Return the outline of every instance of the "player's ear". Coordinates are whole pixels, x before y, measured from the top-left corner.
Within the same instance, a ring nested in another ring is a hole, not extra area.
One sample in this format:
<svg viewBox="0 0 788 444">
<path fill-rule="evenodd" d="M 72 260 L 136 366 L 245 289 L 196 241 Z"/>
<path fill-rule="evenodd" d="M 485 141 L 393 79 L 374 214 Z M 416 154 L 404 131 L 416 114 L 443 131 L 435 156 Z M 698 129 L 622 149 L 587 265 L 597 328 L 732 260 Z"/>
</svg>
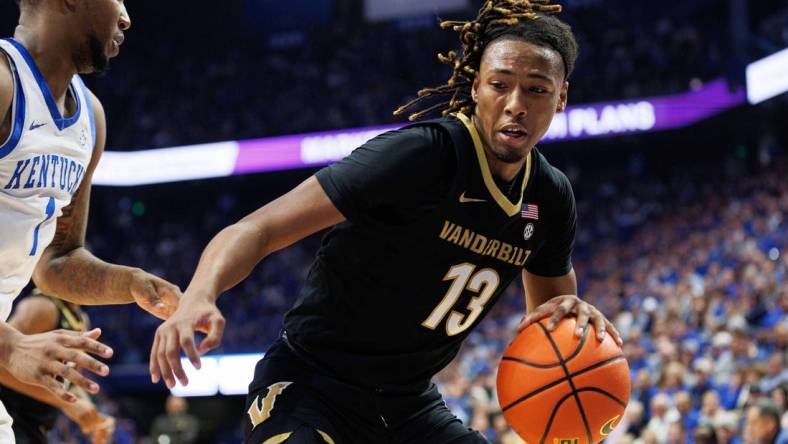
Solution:
<svg viewBox="0 0 788 444">
<path fill-rule="evenodd" d="M 569 85 L 568 81 L 564 81 L 559 94 L 558 106 L 557 107 L 556 112 L 562 112 L 566 109 L 568 96 L 568 91 Z"/>
<path fill-rule="evenodd" d="M 474 78 L 472 85 L 471 93 L 471 97 L 474 103 L 478 102 L 477 101 L 477 91 L 480 84 L 480 81 L 478 76 Z"/>
</svg>

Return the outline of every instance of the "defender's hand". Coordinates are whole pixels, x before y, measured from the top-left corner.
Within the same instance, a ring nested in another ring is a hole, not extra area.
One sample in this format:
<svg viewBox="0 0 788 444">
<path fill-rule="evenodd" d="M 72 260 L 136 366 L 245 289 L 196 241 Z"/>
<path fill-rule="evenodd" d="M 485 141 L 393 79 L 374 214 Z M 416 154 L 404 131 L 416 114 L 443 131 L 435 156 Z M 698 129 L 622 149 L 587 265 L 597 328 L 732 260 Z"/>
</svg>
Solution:
<svg viewBox="0 0 788 444">
<path fill-rule="evenodd" d="M 204 354 L 220 345 L 225 325 L 225 320 L 215 303 L 199 298 L 191 298 L 181 305 L 169 319 L 160 325 L 157 329 L 151 350 L 150 363 L 151 381 L 157 384 L 162 377 L 169 389 L 175 386 L 175 376 L 183 386 L 188 385 L 188 379 L 181 365 L 180 352 L 181 347 L 195 368 L 200 369 L 200 355 Z M 197 348 L 195 341 L 195 331 L 202 331 L 208 333 Z"/>
<path fill-rule="evenodd" d="M 525 316 L 518 329 L 519 332 L 541 319 L 550 317 L 547 327 L 551 332 L 564 317 L 577 316 L 577 325 L 576 336 L 581 337 L 590 320 L 593 324 L 597 332 L 597 338 L 601 341 L 604 337 L 606 332 L 610 334 L 619 346 L 623 345 L 623 340 L 613 324 L 598 310 L 592 305 L 580 299 L 575 295 L 559 295 L 540 305 L 531 313 Z"/>
<path fill-rule="evenodd" d="M 88 370 L 98 375 L 105 376 L 110 372 L 106 365 L 91 357 L 88 352 L 106 358 L 112 357 L 113 349 L 95 340 L 102 334 L 99 328 L 86 332 L 80 332 L 57 330 L 39 334 L 29 335 L 18 334 L 9 338 L 9 349 L 8 362 L 3 363 L 8 371 L 20 381 L 47 389 L 55 396 L 69 403 L 75 402 L 77 397 L 65 389 L 64 384 L 54 379 L 60 376 L 75 385 L 93 394 L 99 391 L 99 385 L 79 373 L 83 369 Z"/>
<path fill-rule="evenodd" d="M 131 293 L 135 301 L 141 308 L 160 319 L 166 320 L 174 313 L 178 306 L 182 294 L 179 288 L 173 284 L 165 280 L 154 275 L 141 270 L 133 272 L 130 288 Z"/>
</svg>

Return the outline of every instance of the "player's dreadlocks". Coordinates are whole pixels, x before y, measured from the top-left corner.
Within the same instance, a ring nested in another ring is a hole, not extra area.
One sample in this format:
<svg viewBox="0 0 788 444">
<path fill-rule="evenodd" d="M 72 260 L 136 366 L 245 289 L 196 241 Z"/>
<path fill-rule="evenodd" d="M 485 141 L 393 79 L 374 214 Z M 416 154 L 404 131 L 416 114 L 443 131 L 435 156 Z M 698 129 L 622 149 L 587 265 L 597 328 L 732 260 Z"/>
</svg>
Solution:
<svg viewBox="0 0 788 444">
<path fill-rule="evenodd" d="M 399 115 L 423 100 L 435 96 L 451 96 L 450 100 L 442 102 L 410 115 L 409 119 L 413 121 L 429 113 L 440 110 L 444 116 L 458 111 L 468 115 L 473 111 L 474 105 L 470 93 L 470 89 L 478 73 L 483 53 L 489 44 L 500 37 L 509 35 L 539 45 L 554 49 L 561 55 L 564 65 L 566 79 L 570 75 L 577 57 L 578 47 L 570 27 L 565 23 L 551 16 L 543 15 L 558 13 L 562 8 L 557 4 L 551 4 L 551 0 L 488 0 L 480 10 L 476 19 L 471 21 L 444 21 L 439 24 L 444 29 L 450 28 L 459 33 L 462 46 L 462 56 L 455 51 L 437 55 L 440 61 L 453 67 L 452 75 L 446 84 L 431 88 L 425 88 L 418 91 L 417 97 L 397 109 L 394 114 Z"/>
</svg>

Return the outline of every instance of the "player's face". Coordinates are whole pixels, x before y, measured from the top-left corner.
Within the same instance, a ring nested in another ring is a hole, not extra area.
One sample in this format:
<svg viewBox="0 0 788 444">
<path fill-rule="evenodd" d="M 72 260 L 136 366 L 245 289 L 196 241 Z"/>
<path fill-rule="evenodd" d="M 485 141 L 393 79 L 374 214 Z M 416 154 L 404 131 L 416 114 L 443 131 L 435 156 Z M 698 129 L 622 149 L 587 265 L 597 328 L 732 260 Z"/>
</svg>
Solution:
<svg viewBox="0 0 788 444">
<path fill-rule="evenodd" d="M 83 46 L 78 56 L 80 72 L 89 72 L 102 73 L 108 68 L 109 60 L 118 55 L 124 39 L 124 32 L 130 28 L 131 22 L 123 0 L 83 0 L 79 6 L 85 32 Z"/>
<path fill-rule="evenodd" d="M 522 161 L 547 131 L 555 113 L 562 111 L 566 105 L 568 85 L 564 78 L 564 68 L 561 56 L 555 50 L 512 38 L 502 38 L 489 44 L 482 57 L 479 73 L 473 84 L 472 97 L 476 104 L 474 120 L 485 147 L 498 159 L 505 163 L 517 163 Z"/>
</svg>

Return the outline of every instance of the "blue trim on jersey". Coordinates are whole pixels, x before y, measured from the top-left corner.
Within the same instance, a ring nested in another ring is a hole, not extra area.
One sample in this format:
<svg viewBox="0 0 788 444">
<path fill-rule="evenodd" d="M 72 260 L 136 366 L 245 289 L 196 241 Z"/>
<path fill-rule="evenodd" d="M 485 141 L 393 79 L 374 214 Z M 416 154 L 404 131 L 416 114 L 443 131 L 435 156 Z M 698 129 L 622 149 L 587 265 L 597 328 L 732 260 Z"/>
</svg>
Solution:
<svg viewBox="0 0 788 444">
<path fill-rule="evenodd" d="M 70 87 L 73 95 L 77 103 L 77 109 L 73 116 L 68 118 L 64 118 L 57 107 L 56 102 L 46 81 L 32 58 L 25 48 L 18 42 L 10 38 L 5 40 L 14 46 L 24 59 L 32 72 L 38 84 L 56 127 L 60 130 L 66 129 L 76 123 L 79 118 L 81 110 L 81 100 L 74 85 L 73 78 L 70 83 Z"/>
<path fill-rule="evenodd" d="M 95 148 L 97 142 L 96 139 L 96 124 L 94 115 L 92 101 L 91 103 L 90 93 L 84 82 L 79 75 L 75 75 L 76 79 L 77 79 L 82 91 L 83 97 L 85 101 L 89 119 L 92 138 L 92 147 Z"/>
<path fill-rule="evenodd" d="M 7 141 L 0 145 L 0 160 L 6 156 L 17 146 L 23 132 L 24 127 L 26 107 L 25 102 L 25 97 L 20 77 L 12 58 L 9 55 L 9 64 L 14 75 L 14 81 L 15 97 L 11 108 L 13 111 L 14 120 L 11 125 L 11 130 L 10 135 Z M 6 53 L 1 48 L 0 52 Z"/>
</svg>

